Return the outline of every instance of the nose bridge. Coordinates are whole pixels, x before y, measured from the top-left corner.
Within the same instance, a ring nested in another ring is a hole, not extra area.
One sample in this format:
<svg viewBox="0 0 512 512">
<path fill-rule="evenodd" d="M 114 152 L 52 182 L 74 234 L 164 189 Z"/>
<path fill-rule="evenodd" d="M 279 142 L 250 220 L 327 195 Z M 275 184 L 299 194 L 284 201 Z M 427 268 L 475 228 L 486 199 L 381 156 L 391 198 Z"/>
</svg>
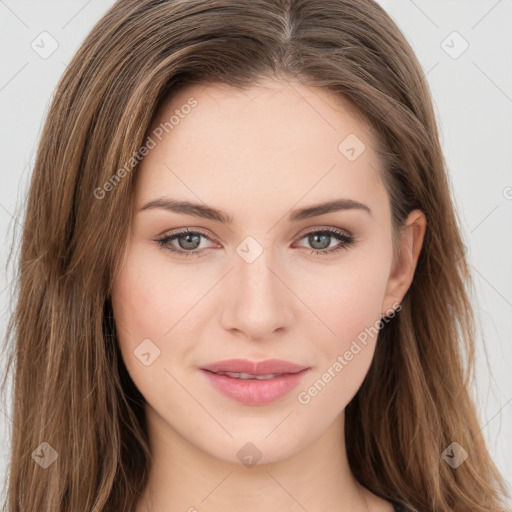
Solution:
<svg viewBox="0 0 512 512">
<path fill-rule="evenodd" d="M 265 248 L 252 237 L 247 237 L 237 248 L 235 259 L 235 266 L 229 291 L 228 308 L 225 327 L 242 331 L 251 338 L 263 338 L 272 334 L 275 330 L 286 326 L 291 316 L 291 295 L 282 281 L 283 277 L 278 277 L 280 272 L 278 264 L 271 249 Z"/>
</svg>

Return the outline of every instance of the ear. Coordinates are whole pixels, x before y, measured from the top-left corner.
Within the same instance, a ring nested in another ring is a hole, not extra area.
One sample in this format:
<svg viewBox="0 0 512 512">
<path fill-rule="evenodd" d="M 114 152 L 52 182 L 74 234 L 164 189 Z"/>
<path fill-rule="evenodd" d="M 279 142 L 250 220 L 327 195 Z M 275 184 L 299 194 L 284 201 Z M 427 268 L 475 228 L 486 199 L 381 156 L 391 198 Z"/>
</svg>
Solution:
<svg viewBox="0 0 512 512">
<path fill-rule="evenodd" d="M 420 210 L 414 210 L 409 215 L 406 221 L 406 225 L 401 229 L 400 244 L 400 251 L 395 260 L 389 276 L 382 308 L 382 315 L 385 316 L 391 313 L 403 299 L 413 280 L 414 274 L 419 256 L 423 243 L 427 222 L 424 213 Z"/>
</svg>

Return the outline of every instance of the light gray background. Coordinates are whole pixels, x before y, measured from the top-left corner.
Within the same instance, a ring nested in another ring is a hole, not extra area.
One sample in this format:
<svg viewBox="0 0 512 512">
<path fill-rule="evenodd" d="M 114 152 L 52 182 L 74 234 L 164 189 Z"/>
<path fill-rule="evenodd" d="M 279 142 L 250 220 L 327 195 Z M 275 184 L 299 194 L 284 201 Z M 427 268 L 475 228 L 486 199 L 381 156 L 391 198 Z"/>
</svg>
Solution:
<svg viewBox="0 0 512 512">
<path fill-rule="evenodd" d="M 477 357 L 478 400 L 482 430 L 492 455 L 512 488 L 512 294 L 512 0 L 379 0 L 407 36 L 421 62 L 432 92 L 457 207 L 464 225 L 466 243 L 475 281 L 474 303 L 479 321 L 479 342 Z M 63 71 L 85 36 L 108 8 L 113 4 L 113 0 L 0 0 L 0 107 L 2 115 L 0 130 L 1 185 L 0 190 L 0 260 L 2 267 L 0 278 L 0 335 L 4 335 L 9 310 L 8 287 L 13 275 L 13 268 L 4 269 L 14 229 L 19 233 L 22 219 L 17 217 L 25 197 L 38 139 L 54 88 Z M 0 406 L 0 478 L 5 474 L 10 432 L 10 409 Z M 41 52 L 51 50 L 51 41 L 44 31 L 57 41 L 58 47 L 48 58 L 43 58 L 30 46 L 38 44 Z M 465 44 L 470 46 L 458 56 Z"/>
</svg>

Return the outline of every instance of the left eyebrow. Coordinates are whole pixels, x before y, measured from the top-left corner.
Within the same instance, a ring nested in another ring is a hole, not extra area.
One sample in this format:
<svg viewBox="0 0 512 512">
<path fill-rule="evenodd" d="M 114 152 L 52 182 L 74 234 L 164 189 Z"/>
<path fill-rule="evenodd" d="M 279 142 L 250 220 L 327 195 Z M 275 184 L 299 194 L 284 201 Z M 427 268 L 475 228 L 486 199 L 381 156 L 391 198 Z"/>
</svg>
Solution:
<svg viewBox="0 0 512 512">
<path fill-rule="evenodd" d="M 171 212 L 184 214 L 216 221 L 231 225 L 234 217 L 221 210 L 205 205 L 185 200 L 178 200 L 167 197 L 161 197 L 150 201 L 143 206 L 140 211 L 152 208 L 161 208 Z M 291 223 L 337 211 L 349 210 L 356 209 L 364 211 L 371 215 L 373 214 L 368 206 L 360 202 L 350 199 L 344 198 L 306 207 L 293 211 L 288 218 Z"/>
<path fill-rule="evenodd" d="M 299 221 L 305 219 L 314 217 L 333 212 L 346 210 L 357 209 L 367 212 L 371 217 L 372 213 L 368 206 L 360 202 L 350 199 L 340 199 L 315 205 L 297 210 L 291 213 L 289 217 L 289 221 Z"/>
</svg>

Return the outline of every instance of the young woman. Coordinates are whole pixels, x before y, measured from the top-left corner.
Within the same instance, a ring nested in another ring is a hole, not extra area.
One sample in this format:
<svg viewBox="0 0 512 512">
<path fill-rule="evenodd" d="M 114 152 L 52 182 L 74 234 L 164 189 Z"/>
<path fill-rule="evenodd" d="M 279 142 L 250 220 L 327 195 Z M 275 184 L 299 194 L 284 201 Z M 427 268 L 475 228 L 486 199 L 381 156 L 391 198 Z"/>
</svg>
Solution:
<svg viewBox="0 0 512 512">
<path fill-rule="evenodd" d="M 470 391 L 473 364 L 474 322 L 467 290 L 471 283 L 427 84 L 409 44 L 389 16 L 374 1 L 330 0 L 119 0 L 94 27 L 59 82 L 39 146 L 28 199 L 21 251 L 16 309 L 10 323 L 11 356 L 8 364 L 14 379 L 12 444 L 5 511 L 20 511 L 290 511 L 391 512 L 504 511 L 507 489 L 485 446 Z"/>
</svg>

